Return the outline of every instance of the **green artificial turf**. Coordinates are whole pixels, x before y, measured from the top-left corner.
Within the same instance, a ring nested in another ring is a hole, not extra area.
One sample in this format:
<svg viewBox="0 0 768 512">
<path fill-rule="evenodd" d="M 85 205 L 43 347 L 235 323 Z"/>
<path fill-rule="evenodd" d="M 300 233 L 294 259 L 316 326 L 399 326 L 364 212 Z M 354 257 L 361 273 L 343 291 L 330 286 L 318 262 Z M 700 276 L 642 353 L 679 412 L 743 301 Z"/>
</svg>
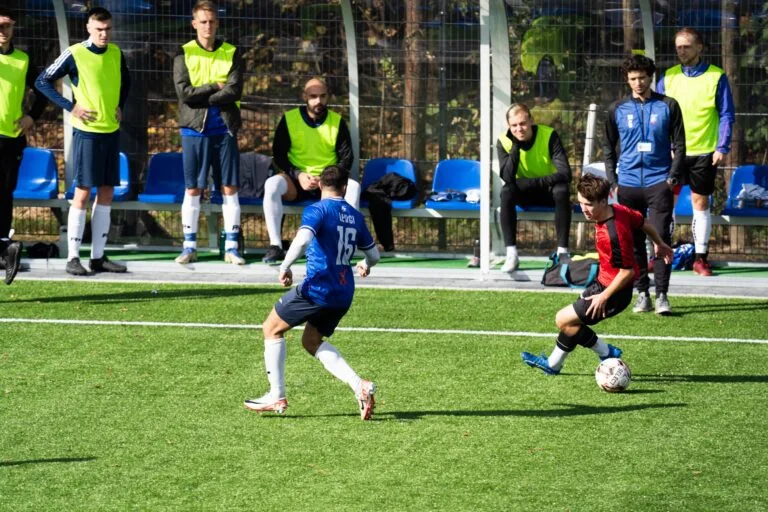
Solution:
<svg viewBox="0 0 768 512">
<path fill-rule="evenodd" d="M 0 290 L 0 318 L 227 324 L 231 327 L 0 323 L 0 510 L 657 510 L 767 510 L 768 446 L 764 434 L 768 401 L 767 344 L 656 339 L 660 337 L 767 339 L 768 301 L 672 297 L 673 317 L 624 313 L 595 327 L 598 333 L 621 347 L 634 375 L 629 392 L 609 395 L 598 389 L 592 376 L 598 359 L 592 351 L 577 347 L 559 377 L 549 377 L 520 363 L 520 351 L 550 351 L 555 339 L 554 313 L 573 299 L 569 294 L 361 289 L 341 328 L 382 328 L 378 331 L 339 330 L 331 340 L 361 376 L 375 380 L 379 387 L 374 421 L 360 422 L 352 392 L 301 349 L 299 329 L 288 334 L 287 387 L 289 409 L 284 416 L 251 413 L 242 408 L 242 400 L 266 392 L 262 337 L 256 328 L 237 329 L 233 326 L 259 325 L 284 290 L 277 287 L 203 286 L 19 281 Z"/>
</svg>

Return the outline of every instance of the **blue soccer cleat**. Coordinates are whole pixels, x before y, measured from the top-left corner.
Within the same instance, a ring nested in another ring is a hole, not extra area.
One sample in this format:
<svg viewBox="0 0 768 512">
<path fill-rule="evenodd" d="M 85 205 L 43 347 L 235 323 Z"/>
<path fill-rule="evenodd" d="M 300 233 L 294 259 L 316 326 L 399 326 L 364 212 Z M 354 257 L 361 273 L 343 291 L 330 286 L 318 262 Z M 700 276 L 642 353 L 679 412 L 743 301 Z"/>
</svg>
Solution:
<svg viewBox="0 0 768 512">
<path fill-rule="evenodd" d="M 602 361 L 611 358 L 620 358 L 621 354 L 623 353 L 621 349 L 617 347 L 610 344 L 607 344 L 609 350 L 608 355 L 604 357 L 600 357 L 601 362 Z"/>
<path fill-rule="evenodd" d="M 541 356 L 537 356 L 533 354 L 526 352 L 522 352 L 522 358 L 523 362 L 531 367 L 538 368 L 544 372 L 549 375 L 557 375 L 560 373 L 560 369 L 555 369 L 550 367 L 546 356 L 543 352 Z"/>
</svg>

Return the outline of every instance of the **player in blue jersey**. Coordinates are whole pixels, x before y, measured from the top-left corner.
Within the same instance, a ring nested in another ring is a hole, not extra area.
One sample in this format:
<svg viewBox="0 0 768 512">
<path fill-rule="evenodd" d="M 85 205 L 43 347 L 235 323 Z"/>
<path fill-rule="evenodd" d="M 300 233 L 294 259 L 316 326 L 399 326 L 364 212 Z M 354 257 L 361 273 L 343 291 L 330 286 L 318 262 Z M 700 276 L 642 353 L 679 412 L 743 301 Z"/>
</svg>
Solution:
<svg viewBox="0 0 768 512">
<path fill-rule="evenodd" d="M 364 216 L 344 200 L 349 172 L 340 166 L 331 166 L 324 169 L 320 177 L 321 200 L 305 209 L 300 227 L 281 265 L 278 280 L 285 287 L 291 286 L 293 277 L 290 267 L 306 250 L 306 277 L 301 283 L 278 300 L 262 327 L 265 341 L 264 360 L 271 391 L 261 397 L 244 401 L 245 407 L 256 412 L 271 411 L 282 413 L 287 407 L 284 373 L 286 354 L 285 332 L 296 326 L 306 322 L 302 338 L 303 347 L 321 362 L 330 373 L 351 387 L 359 403 L 361 418 L 368 421 L 373 412 L 376 387 L 373 382 L 361 379 L 343 358 L 335 347 L 322 337 L 330 337 L 352 303 L 355 287 L 350 260 L 359 246 L 366 257 L 356 265 L 358 273 L 362 278 L 367 276 L 380 257 L 374 241 L 364 221 Z"/>
</svg>

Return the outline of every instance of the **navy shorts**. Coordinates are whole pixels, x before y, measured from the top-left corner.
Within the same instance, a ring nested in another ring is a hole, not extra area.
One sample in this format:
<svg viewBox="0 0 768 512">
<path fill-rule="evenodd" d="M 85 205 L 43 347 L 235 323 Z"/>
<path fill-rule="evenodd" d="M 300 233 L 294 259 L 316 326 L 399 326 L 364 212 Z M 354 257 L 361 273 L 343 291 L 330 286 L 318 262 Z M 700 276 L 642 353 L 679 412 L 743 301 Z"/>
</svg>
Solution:
<svg viewBox="0 0 768 512">
<path fill-rule="evenodd" d="M 302 324 L 306 322 L 312 325 L 325 337 L 330 337 L 349 308 L 331 308 L 319 305 L 314 303 L 300 293 L 299 286 L 296 286 L 281 297 L 275 305 L 275 309 L 279 317 L 292 327 Z"/>
<path fill-rule="evenodd" d="M 629 285 L 613 294 L 607 301 L 605 311 L 607 316 L 603 317 L 593 318 L 587 315 L 587 310 L 591 302 L 582 298 L 598 294 L 605 290 L 605 286 L 598 282 L 595 282 L 583 291 L 580 298 L 573 303 L 574 310 L 583 324 L 588 325 L 594 325 L 607 318 L 612 317 L 620 313 L 629 306 L 632 300 L 633 292 L 633 286 Z"/>
<path fill-rule="evenodd" d="M 712 153 L 704 155 L 686 156 L 685 161 L 685 182 L 689 184 L 692 191 L 700 195 L 708 196 L 714 192 L 717 169 L 712 163 Z"/>
<path fill-rule="evenodd" d="M 220 191 L 221 185 L 239 187 L 239 171 L 240 165 L 239 152 L 236 138 L 226 132 L 226 134 L 203 137 L 189 136 L 182 136 L 183 164 L 186 189 L 207 189 L 209 168 L 212 171 L 212 176 L 215 187 Z"/>
<path fill-rule="evenodd" d="M 76 187 L 85 188 L 90 188 L 94 186 L 116 186 L 120 185 L 119 168 L 119 130 L 108 134 L 85 132 L 74 129 L 72 143 L 73 169 L 73 182 Z"/>
</svg>

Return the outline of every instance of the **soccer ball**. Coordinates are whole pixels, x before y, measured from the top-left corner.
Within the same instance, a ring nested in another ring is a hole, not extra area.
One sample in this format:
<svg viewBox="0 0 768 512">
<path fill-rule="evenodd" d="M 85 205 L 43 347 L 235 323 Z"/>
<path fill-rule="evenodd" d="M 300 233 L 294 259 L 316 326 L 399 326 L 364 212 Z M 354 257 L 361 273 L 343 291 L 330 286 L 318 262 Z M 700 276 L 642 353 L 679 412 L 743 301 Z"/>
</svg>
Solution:
<svg viewBox="0 0 768 512">
<path fill-rule="evenodd" d="M 607 392 L 621 392 L 625 390 L 629 387 L 631 380 L 631 371 L 629 367 L 623 360 L 616 358 L 609 358 L 602 361 L 598 366 L 595 372 L 595 378 L 597 383 L 600 388 Z"/>
</svg>

